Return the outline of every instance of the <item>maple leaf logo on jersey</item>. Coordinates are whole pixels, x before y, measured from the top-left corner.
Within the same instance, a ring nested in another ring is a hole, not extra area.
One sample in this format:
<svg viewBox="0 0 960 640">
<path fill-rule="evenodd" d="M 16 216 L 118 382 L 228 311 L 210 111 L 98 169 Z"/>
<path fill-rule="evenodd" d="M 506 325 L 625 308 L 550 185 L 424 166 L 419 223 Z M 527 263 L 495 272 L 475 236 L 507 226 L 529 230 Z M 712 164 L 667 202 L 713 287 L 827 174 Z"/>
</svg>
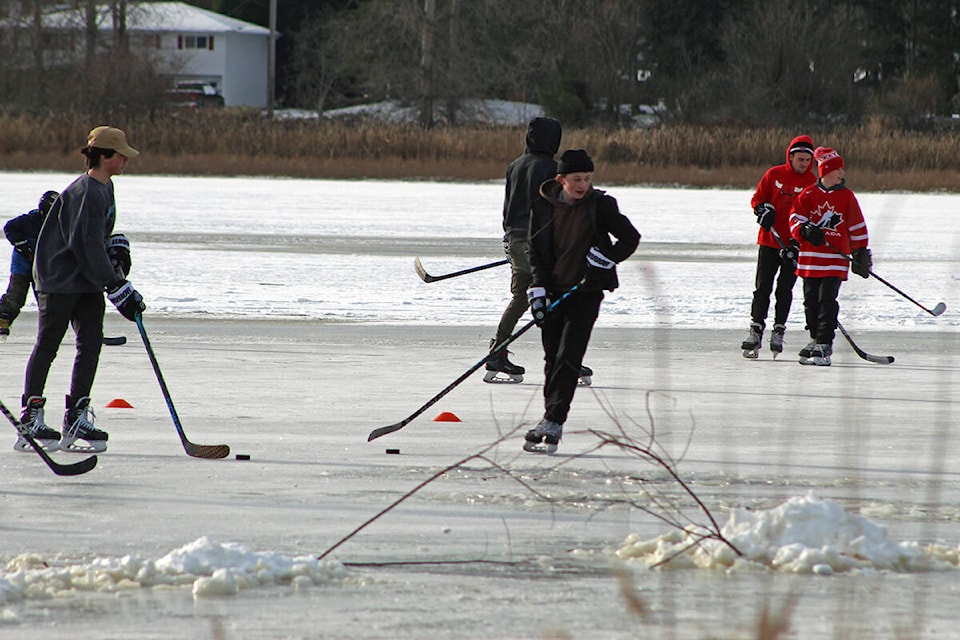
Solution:
<svg viewBox="0 0 960 640">
<path fill-rule="evenodd" d="M 817 219 L 816 225 L 822 229 L 827 229 L 836 230 L 837 226 L 842 222 L 842 215 L 833 208 L 830 203 L 822 203 L 813 213 L 813 217 Z"/>
</svg>

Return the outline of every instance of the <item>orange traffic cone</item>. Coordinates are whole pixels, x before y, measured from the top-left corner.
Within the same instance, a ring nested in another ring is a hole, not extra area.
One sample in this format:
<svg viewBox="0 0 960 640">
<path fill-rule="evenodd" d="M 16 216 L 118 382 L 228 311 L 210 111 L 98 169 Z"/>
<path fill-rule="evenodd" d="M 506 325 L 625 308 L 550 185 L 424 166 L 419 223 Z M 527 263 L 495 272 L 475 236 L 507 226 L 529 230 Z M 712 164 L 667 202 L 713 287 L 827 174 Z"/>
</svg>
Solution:
<svg viewBox="0 0 960 640">
<path fill-rule="evenodd" d="M 134 408 L 131 404 L 125 400 L 121 398 L 117 398 L 112 400 L 105 405 L 108 408 Z"/>
<path fill-rule="evenodd" d="M 441 422 L 461 422 L 461 419 L 453 413 L 444 411 L 446 412 L 442 412 L 434 418 L 434 421 Z"/>
</svg>

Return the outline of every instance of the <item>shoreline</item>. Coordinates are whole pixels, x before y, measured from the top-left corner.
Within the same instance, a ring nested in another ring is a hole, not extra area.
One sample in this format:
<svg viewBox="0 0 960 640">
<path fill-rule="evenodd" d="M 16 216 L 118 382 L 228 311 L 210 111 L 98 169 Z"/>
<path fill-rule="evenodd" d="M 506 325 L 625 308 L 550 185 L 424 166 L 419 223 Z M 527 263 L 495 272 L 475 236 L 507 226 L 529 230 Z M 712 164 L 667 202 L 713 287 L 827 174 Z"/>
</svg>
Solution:
<svg viewBox="0 0 960 640">
<path fill-rule="evenodd" d="M 356 159 L 352 158 L 287 158 L 275 156 L 213 155 L 196 154 L 188 156 L 150 155 L 144 153 L 131 163 L 127 175 L 154 176 L 322 179 L 348 180 L 466 182 L 501 182 L 509 160 L 501 163 L 483 159 L 461 161 L 454 163 L 432 160 L 393 158 Z M 696 166 L 663 165 L 606 162 L 599 160 L 594 182 L 600 186 L 632 186 L 656 188 L 722 189 L 754 189 L 769 165 L 704 168 Z M 855 191 L 885 193 L 960 193 L 960 172 L 947 170 L 900 172 L 876 172 L 851 166 L 847 171 L 847 182 Z M 0 171 L 13 173 L 82 172 L 83 166 L 78 155 L 13 153 L 0 160 Z"/>
</svg>

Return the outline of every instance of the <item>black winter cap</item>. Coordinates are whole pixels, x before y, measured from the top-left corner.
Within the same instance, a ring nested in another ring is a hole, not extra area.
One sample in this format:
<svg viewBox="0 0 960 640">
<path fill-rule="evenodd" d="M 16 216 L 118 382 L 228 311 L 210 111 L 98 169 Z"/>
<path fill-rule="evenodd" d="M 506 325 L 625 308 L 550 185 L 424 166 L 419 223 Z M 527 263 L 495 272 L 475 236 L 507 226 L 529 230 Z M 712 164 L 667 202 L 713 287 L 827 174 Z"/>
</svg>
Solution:
<svg viewBox="0 0 960 640">
<path fill-rule="evenodd" d="M 557 174 L 566 174 L 578 172 L 594 172 L 594 164 L 592 160 L 585 150 L 581 149 L 572 149 L 564 152 L 561 156 L 558 166 Z"/>
</svg>

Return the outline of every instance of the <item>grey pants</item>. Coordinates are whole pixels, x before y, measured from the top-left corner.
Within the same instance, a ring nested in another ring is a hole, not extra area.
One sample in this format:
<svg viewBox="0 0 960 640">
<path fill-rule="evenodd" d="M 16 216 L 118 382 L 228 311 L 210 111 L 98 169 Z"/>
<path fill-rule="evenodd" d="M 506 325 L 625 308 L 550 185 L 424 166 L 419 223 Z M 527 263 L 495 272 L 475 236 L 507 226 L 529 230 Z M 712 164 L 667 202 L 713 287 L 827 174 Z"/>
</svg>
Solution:
<svg viewBox="0 0 960 640">
<path fill-rule="evenodd" d="M 508 245 L 507 251 L 511 266 L 511 291 L 512 297 L 504 311 L 497 329 L 495 344 L 499 344 L 508 339 L 513 332 L 519 320 L 527 310 L 528 306 L 526 292 L 532 281 L 532 272 L 528 255 L 529 241 L 511 241 Z"/>
</svg>

